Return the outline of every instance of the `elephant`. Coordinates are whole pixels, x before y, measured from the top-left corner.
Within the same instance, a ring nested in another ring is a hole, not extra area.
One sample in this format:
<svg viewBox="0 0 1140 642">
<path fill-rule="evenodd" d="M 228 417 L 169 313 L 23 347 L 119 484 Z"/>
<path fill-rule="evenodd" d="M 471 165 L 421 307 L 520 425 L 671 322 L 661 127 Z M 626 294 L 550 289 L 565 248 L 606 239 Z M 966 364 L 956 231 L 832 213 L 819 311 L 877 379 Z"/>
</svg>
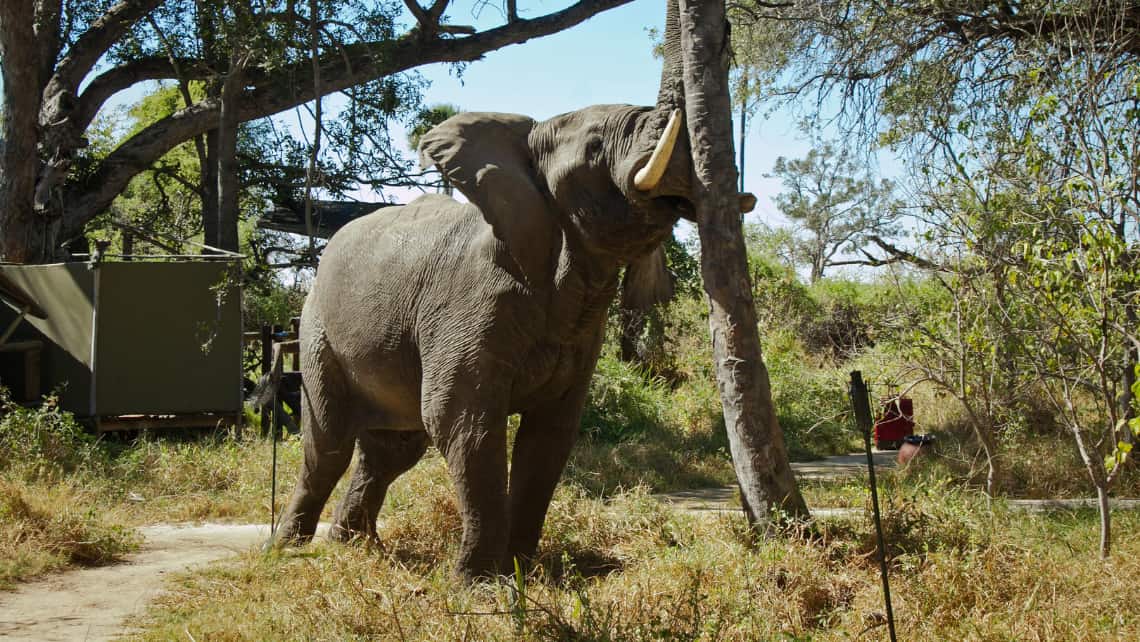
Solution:
<svg viewBox="0 0 1140 642">
<path fill-rule="evenodd" d="M 551 497 L 576 440 L 590 380 L 601 349 L 608 306 L 614 298 L 622 268 L 643 261 L 662 263 L 655 253 L 680 217 L 692 217 L 690 152 L 680 110 L 600 104 L 538 122 L 517 114 L 467 112 L 454 116 L 422 136 L 419 152 L 424 167 L 434 165 L 470 202 L 433 194 L 359 218 L 329 240 L 301 315 L 300 346 L 303 375 L 303 459 L 296 487 L 278 530 L 277 541 L 303 543 L 313 536 L 323 506 L 357 450 L 358 459 L 343 500 L 333 513 L 332 538 L 375 537 L 376 520 L 389 485 L 435 445 L 445 459 L 463 523 L 457 573 L 469 580 L 510 572 L 514 558 L 527 564 L 535 555 Z M 508 469 L 507 417 L 515 413 L 522 415 Z M 656 288 L 653 278 L 641 278 L 639 287 Z"/>
</svg>

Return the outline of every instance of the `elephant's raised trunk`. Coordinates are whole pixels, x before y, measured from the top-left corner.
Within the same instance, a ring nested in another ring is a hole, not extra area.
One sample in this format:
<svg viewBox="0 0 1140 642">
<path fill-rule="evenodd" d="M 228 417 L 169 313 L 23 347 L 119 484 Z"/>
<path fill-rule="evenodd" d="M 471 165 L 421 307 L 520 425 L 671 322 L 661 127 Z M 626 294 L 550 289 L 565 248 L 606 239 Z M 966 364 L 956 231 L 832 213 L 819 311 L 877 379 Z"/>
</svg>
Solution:
<svg viewBox="0 0 1140 642">
<path fill-rule="evenodd" d="M 679 6 L 677 0 L 666 0 L 666 19 L 663 36 L 662 50 L 664 59 L 657 101 L 657 108 L 662 109 L 684 109 L 684 96 L 683 73 L 679 19 Z"/>
<path fill-rule="evenodd" d="M 655 189 L 660 182 L 669 164 L 681 126 L 682 118 L 680 109 L 674 109 L 671 114 L 667 124 L 647 164 L 637 172 L 634 178 L 634 184 L 637 189 L 643 191 L 649 191 Z"/>
</svg>

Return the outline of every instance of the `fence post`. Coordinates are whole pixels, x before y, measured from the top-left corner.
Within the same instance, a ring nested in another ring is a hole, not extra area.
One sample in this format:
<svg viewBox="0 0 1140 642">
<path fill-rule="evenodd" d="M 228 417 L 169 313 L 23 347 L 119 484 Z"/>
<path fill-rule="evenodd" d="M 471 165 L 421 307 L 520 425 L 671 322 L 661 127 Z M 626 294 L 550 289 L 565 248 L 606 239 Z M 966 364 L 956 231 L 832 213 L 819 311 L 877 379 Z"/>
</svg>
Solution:
<svg viewBox="0 0 1140 642">
<path fill-rule="evenodd" d="M 300 320 L 299 317 L 293 317 L 290 322 L 294 339 L 300 340 L 299 332 Z M 298 343 L 298 349 L 293 353 L 292 360 L 292 370 L 296 371 L 300 370 L 300 349 Z"/>
</svg>

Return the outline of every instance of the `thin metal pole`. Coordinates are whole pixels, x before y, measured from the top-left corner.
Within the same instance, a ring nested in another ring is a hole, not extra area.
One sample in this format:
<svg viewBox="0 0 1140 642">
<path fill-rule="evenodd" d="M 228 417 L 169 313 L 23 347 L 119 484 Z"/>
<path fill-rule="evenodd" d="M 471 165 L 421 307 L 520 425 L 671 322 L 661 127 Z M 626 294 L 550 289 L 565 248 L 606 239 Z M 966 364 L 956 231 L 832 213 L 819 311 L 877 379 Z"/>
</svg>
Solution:
<svg viewBox="0 0 1140 642">
<path fill-rule="evenodd" d="M 271 375 L 273 342 L 272 328 L 268 323 L 263 323 L 260 330 L 261 354 L 262 375 L 266 376 Z M 260 431 L 262 437 L 266 436 L 271 429 L 272 420 L 264 406 L 261 408 L 260 425 Z"/>
<path fill-rule="evenodd" d="M 276 386 L 273 395 L 272 406 L 271 410 L 272 416 L 272 456 L 271 479 L 271 514 L 270 529 L 271 537 L 275 535 L 276 527 L 276 517 L 275 513 L 277 484 L 276 483 L 277 461 L 277 449 L 279 432 L 278 427 L 278 398 Z"/>
<path fill-rule="evenodd" d="M 874 522 L 876 529 L 880 567 L 890 641 L 896 642 L 896 634 L 890 593 L 885 545 L 877 493 L 877 485 L 871 447 L 871 438 L 872 418 L 868 392 L 860 371 L 852 371 L 849 392 L 857 424 L 863 436 L 867 461 Z"/>
</svg>

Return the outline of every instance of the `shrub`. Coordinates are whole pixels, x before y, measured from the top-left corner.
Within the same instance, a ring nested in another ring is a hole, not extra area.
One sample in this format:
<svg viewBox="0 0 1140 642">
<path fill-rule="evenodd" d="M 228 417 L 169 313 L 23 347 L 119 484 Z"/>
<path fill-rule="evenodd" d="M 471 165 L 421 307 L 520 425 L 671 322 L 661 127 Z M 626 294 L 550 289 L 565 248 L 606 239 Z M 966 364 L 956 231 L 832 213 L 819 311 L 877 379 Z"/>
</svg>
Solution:
<svg viewBox="0 0 1140 642">
<path fill-rule="evenodd" d="M 0 471 L 11 471 L 30 478 L 53 477 L 87 468 L 104 466 L 108 460 L 106 453 L 97 446 L 97 440 L 75 421 L 71 413 L 60 410 L 56 396 L 47 396 L 39 408 L 26 408 L 12 401 L 7 390 L 0 388 L 0 463 Z"/>
<path fill-rule="evenodd" d="M 625 363 L 610 355 L 604 355 L 599 360 L 591 385 L 582 423 L 583 433 L 592 439 L 608 443 L 616 443 L 628 440 L 638 435 L 661 430 L 664 410 L 668 403 L 667 387 L 661 378 L 648 376 L 644 369 L 632 364 Z"/>
<path fill-rule="evenodd" d="M 68 564 L 97 565 L 108 563 L 137 548 L 139 539 L 130 529 L 107 523 L 94 508 L 83 508 L 66 486 L 49 491 L 31 494 L 15 483 L 0 479 L 0 587 Z"/>
<path fill-rule="evenodd" d="M 792 458 L 809 458 L 850 452 L 856 445 L 856 434 L 849 424 L 850 403 L 846 394 L 846 373 L 840 368 L 825 368 L 813 367 L 802 344 L 788 332 L 777 332 L 768 334 L 766 344 L 766 359 L 772 384 L 774 405 Z"/>
</svg>

